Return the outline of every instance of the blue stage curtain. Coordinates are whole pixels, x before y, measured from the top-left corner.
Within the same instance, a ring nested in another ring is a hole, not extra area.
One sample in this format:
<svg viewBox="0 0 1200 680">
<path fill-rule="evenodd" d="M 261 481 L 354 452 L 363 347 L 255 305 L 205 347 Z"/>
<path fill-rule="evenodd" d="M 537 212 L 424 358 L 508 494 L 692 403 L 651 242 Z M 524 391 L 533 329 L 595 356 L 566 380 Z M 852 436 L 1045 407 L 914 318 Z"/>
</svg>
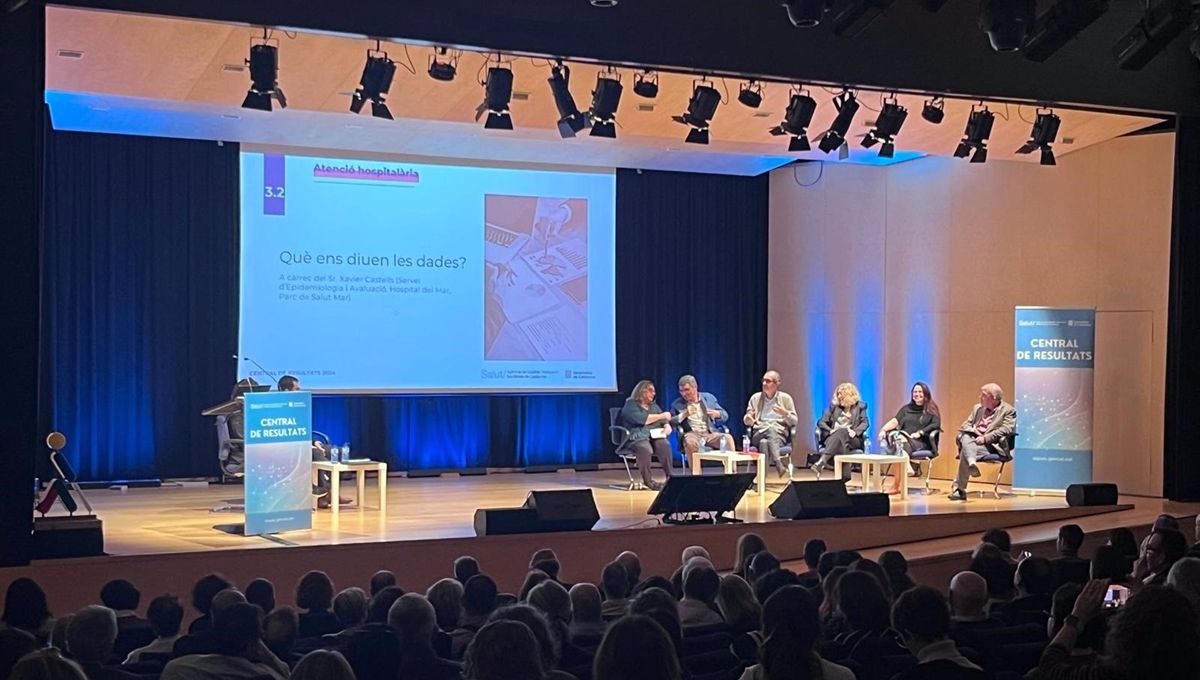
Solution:
<svg viewBox="0 0 1200 680">
<path fill-rule="evenodd" d="M 182 140 L 55 132 L 48 134 L 43 259 L 41 428 L 65 431 L 70 441 L 67 452 L 84 480 L 216 475 L 214 423 L 199 414 L 204 407 L 226 399 L 234 380 L 238 289 L 238 158 L 236 145 Z M 663 406 L 676 396 L 675 382 L 681 373 L 696 373 L 703 389 L 716 393 L 737 422 L 764 366 L 767 211 L 767 179 L 620 170 L 617 175 L 617 357 L 620 394 L 532 396 L 316 396 L 313 427 L 328 434 L 336 445 L 350 443 L 354 454 L 387 460 L 395 469 L 448 469 L 590 464 L 615 460 L 608 439 L 607 407 L 620 405 L 633 383 L 646 376 L 657 381 Z"/>
</svg>

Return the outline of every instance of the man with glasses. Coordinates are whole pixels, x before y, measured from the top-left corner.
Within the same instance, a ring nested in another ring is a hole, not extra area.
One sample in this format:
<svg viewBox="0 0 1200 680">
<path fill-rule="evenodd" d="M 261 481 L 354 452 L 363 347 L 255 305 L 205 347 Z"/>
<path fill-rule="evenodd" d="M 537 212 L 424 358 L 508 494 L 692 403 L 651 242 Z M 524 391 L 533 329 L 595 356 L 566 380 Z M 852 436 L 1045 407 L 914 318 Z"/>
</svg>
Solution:
<svg viewBox="0 0 1200 680">
<path fill-rule="evenodd" d="M 779 390 L 781 380 L 778 372 L 771 370 L 762 375 L 762 391 L 756 393 L 750 397 L 743 421 L 748 428 L 751 444 L 757 448 L 759 452 L 766 455 L 781 477 L 787 474 L 780 458 L 780 449 L 789 443 L 789 436 L 797 422 L 797 415 L 793 399 L 788 393 Z"/>
</svg>

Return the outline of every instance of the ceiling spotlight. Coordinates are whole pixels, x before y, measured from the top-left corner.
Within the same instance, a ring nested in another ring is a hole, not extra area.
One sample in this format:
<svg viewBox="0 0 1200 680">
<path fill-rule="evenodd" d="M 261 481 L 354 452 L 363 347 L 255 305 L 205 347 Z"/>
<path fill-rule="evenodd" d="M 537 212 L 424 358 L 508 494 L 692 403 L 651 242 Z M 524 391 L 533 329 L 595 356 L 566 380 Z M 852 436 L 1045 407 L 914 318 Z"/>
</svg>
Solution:
<svg viewBox="0 0 1200 680">
<path fill-rule="evenodd" d="M 286 98 L 278 84 L 278 47 L 269 37 L 265 28 L 262 40 L 251 45 L 249 56 L 246 62 L 249 67 L 251 84 L 241 107 L 255 110 L 272 111 L 272 99 L 278 102 L 281 108 L 287 108 Z"/>
<path fill-rule="evenodd" d="M 654 99 L 658 93 L 658 73 L 648 69 L 635 75 L 635 81 L 633 89 L 636 94 L 642 97 Z"/>
<path fill-rule="evenodd" d="M 367 60 L 362 73 L 359 86 L 351 97 L 350 111 L 356 114 L 360 112 L 367 101 L 371 101 L 372 117 L 392 120 L 393 116 L 387 106 L 385 100 L 394 77 L 396 66 L 386 53 L 379 50 L 379 41 L 376 41 L 376 50 L 367 50 Z"/>
<path fill-rule="evenodd" d="M 893 4 L 896 0 L 850 0 L 850 3 L 833 18 L 832 25 L 833 32 L 836 36 L 854 38 L 864 30 L 889 7 Z"/>
<path fill-rule="evenodd" d="M 1119 67 L 1126 70 L 1139 70 L 1156 56 L 1187 27 L 1191 19 L 1191 5 L 1189 0 L 1158 0 L 1147 8 L 1141 20 L 1114 45 L 1113 52 Z"/>
<path fill-rule="evenodd" d="M 428 69 L 429 76 L 434 79 L 445 82 L 453 81 L 456 76 L 457 70 L 458 52 L 450 56 L 448 48 L 444 47 L 436 47 L 433 54 L 430 55 Z"/>
<path fill-rule="evenodd" d="M 1037 17 L 1022 49 L 1024 56 L 1033 61 L 1042 62 L 1061 48 L 1104 14 L 1109 8 L 1109 0 L 1059 0 Z"/>
<path fill-rule="evenodd" d="M 513 82 L 513 73 L 510 68 L 500 63 L 495 66 L 488 68 L 486 79 L 483 83 L 486 97 L 476 110 L 475 120 L 479 119 L 486 110 L 488 115 L 484 127 L 488 129 L 502 129 L 509 130 L 514 129 L 509 109 L 509 104 L 511 99 Z"/>
<path fill-rule="evenodd" d="M 587 119 L 579 110 L 569 89 L 570 68 L 560 61 L 551 67 L 551 76 L 548 81 L 559 116 L 557 127 L 561 137 L 566 138 L 573 137 L 587 126 Z"/>
<path fill-rule="evenodd" d="M 890 158 L 894 157 L 894 138 L 898 134 L 908 115 L 907 109 L 899 104 L 894 95 L 892 99 L 885 101 L 873 127 L 862 140 L 862 147 L 869 148 L 878 143 L 882 143 L 879 153 L 880 157 Z"/>
<path fill-rule="evenodd" d="M 843 90 L 833 101 L 837 114 L 829 129 L 822 134 L 818 147 L 827 154 L 844 144 L 846 135 L 860 106 L 854 93 L 848 90 Z"/>
<path fill-rule="evenodd" d="M 1036 0 L 982 0 L 980 6 L 978 24 L 987 34 L 993 50 L 1000 52 L 1008 52 L 1020 50 L 1035 20 Z"/>
<path fill-rule="evenodd" d="M 987 158 L 987 141 L 991 134 L 994 122 L 994 114 L 984 105 L 979 108 L 973 107 L 963 136 L 954 154 L 958 158 L 963 158 L 971 155 L 970 163 L 985 163 Z"/>
<path fill-rule="evenodd" d="M 816 101 L 804 91 L 792 91 L 784 120 L 777 126 L 769 130 L 772 135 L 789 135 L 793 138 L 789 143 L 789 152 L 807 151 L 811 149 L 807 134 L 807 129 L 811 122 L 817 106 Z"/>
<path fill-rule="evenodd" d="M 789 19 L 793 26 L 801 28 L 809 28 L 817 26 L 825 13 L 829 11 L 832 0 L 781 0 L 780 4 L 785 8 Z"/>
<path fill-rule="evenodd" d="M 721 96 L 710 81 L 697 79 L 694 83 L 693 93 L 689 101 L 687 113 L 672 117 L 675 121 L 688 125 L 692 128 L 689 132 L 685 141 L 690 143 L 709 144 L 709 125 L 721 100 Z"/>
<path fill-rule="evenodd" d="M 742 85 L 738 97 L 739 102 L 750 108 L 759 108 L 763 100 L 763 93 L 761 84 L 754 80 L 750 80 Z"/>
<path fill-rule="evenodd" d="M 944 99 L 941 97 L 935 97 L 925 101 L 922 111 L 922 118 L 935 125 L 943 122 L 945 114 L 944 109 Z"/>
<path fill-rule="evenodd" d="M 1055 114 L 1051 108 L 1046 110 L 1039 110 L 1032 128 L 1030 138 L 1016 153 L 1021 154 L 1029 154 L 1036 150 L 1041 150 L 1040 165 L 1055 165 L 1056 161 L 1053 152 L 1052 145 L 1057 137 L 1061 122 L 1060 117 Z"/>
<path fill-rule="evenodd" d="M 623 89 L 620 79 L 620 75 L 615 69 L 611 68 L 598 74 L 595 88 L 592 93 L 592 103 L 587 115 L 592 126 L 590 136 L 616 138 L 616 115 Z"/>
</svg>

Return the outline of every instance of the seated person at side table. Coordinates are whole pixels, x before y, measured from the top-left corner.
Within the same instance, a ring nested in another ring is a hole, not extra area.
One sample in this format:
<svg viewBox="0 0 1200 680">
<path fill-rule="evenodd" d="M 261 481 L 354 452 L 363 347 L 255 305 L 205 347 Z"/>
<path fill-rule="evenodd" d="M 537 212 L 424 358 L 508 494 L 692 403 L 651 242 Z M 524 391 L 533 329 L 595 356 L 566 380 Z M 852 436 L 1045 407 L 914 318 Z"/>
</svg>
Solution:
<svg viewBox="0 0 1200 680">
<path fill-rule="evenodd" d="M 971 414 L 959 427 L 957 435 L 960 450 L 958 470 L 949 499 L 953 500 L 966 501 L 966 491 L 969 477 L 977 477 L 981 475 L 976 463 L 978 457 L 989 452 L 1011 455 L 1009 436 L 1016 431 L 1016 410 L 1012 405 L 1003 401 L 1003 392 L 999 385 L 990 382 L 980 388 L 979 403 L 973 409 Z"/>
<path fill-rule="evenodd" d="M 869 422 L 867 414 L 867 405 L 861 401 L 860 394 L 855 385 L 847 382 L 837 386 L 832 400 L 817 424 L 820 443 L 823 449 L 821 459 L 812 466 L 814 471 L 819 472 L 825 469 L 833 460 L 834 456 L 847 454 L 854 450 L 863 448 L 863 436 L 869 429 Z M 843 466 L 843 480 L 847 482 L 850 478 L 850 466 Z"/>
<path fill-rule="evenodd" d="M 789 436 L 798 421 L 793 398 L 787 393 L 780 390 L 781 378 L 779 373 L 770 369 L 762 377 L 762 391 L 754 393 L 749 400 L 743 423 L 747 426 L 751 443 L 760 452 L 765 455 L 781 477 L 787 475 L 780 458 L 780 449 L 790 443 Z"/>
<path fill-rule="evenodd" d="M 331 486 L 331 476 L 329 472 L 323 471 L 318 474 L 319 483 L 313 486 L 312 495 L 318 498 L 318 509 L 327 509 L 330 504 L 328 497 Z M 280 392 L 301 390 L 300 382 L 297 377 L 290 375 L 283 375 L 278 380 L 277 387 Z M 320 442 L 313 440 L 312 445 L 312 458 L 313 462 L 330 460 L 329 453 Z M 340 498 L 339 504 L 349 504 L 352 499 Z"/>
<path fill-rule="evenodd" d="M 684 452 L 688 457 L 699 451 L 702 445 L 714 449 L 719 449 L 724 438 L 725 450 L 734 451 L 735 447 L 732 435 L 717 431 L 718 422 L 728 420 L 728 414 L 713 394 L 699 391 L 696 379 L 691 375 L 683 375 L 678 382 L 680 396 L 671 405 L 672 418 L 671 422 L 679 426 L 679 434 Z"/>
<path fill-rule="evenodd" d="M 628 448 L 634 453 L 643 482 L 651 490 L 659 490 L 664 485 L 653 480 L 650 468 L 652 455 L 658 458 L 668 478 L 672 475 L 673 455 L 667 439 L 671 431 L 671 414 L 662 410 L 655 401 L 656 390 L 652 380 L 642 380 L 637 383 L 618 416 L 618 424 L 629 430 L 629 441 Z"/>
<path fill-rule="evenodd" d="M 900 408 L 895 417 L 887 421 L 882 427 L 879 433 L 880 442 L 888 452 L 899 455 L 902 451 L 909 454 L 919 450 L 931 450 L 930 436 L 940 428 L 940 410 L 932 397 L 930 387 L 922 382 L 916 382 L 911 389 L 911 401 Z M 899 493 L 902 476 L 897 474 L 894 485 L 886 491 L 890 493 Z M 919 473 L 919 464 L 912 463 L 913 469 Z"/>
</svg>

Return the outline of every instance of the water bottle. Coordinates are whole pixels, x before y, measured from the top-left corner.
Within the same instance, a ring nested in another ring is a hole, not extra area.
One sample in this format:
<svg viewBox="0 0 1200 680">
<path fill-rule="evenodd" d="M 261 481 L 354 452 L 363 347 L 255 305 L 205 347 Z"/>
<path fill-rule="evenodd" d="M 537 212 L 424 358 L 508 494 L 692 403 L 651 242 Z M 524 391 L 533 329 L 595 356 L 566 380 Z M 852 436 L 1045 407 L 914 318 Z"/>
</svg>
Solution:
<svg viewBox="0 0 1200 680">
<path fill-rule="evenodd" d="M 719 440 L 719 451 L 723 453 L 727 451 L 727 439 L 722 435 Z"/>
<path fill-rule="evenodd" d="M 340 462 L 340 448 L 337 446 L 332 446 L 330 453 L 330 462 L 336 464 Z"/>
<path fill-rule="evenodd" d="M 871 438 L 868 436 L 863 436 L 863 451 L 866 455 L 871 453 Z"/>
<path fill-rule="evenodd" d="M 342 452 L 342 462 L 348 462 L 351 458 L 350 454 L 351 450 L 350 444 L 347 442 L 345 442 L 342 447 L 341 454 Z"/>
<path fill-rule="evenodd" d="M 742 438 L 742 453 L 750 453 L 750 438 L 748 434 L 744 434 Z"/>
</svg>

